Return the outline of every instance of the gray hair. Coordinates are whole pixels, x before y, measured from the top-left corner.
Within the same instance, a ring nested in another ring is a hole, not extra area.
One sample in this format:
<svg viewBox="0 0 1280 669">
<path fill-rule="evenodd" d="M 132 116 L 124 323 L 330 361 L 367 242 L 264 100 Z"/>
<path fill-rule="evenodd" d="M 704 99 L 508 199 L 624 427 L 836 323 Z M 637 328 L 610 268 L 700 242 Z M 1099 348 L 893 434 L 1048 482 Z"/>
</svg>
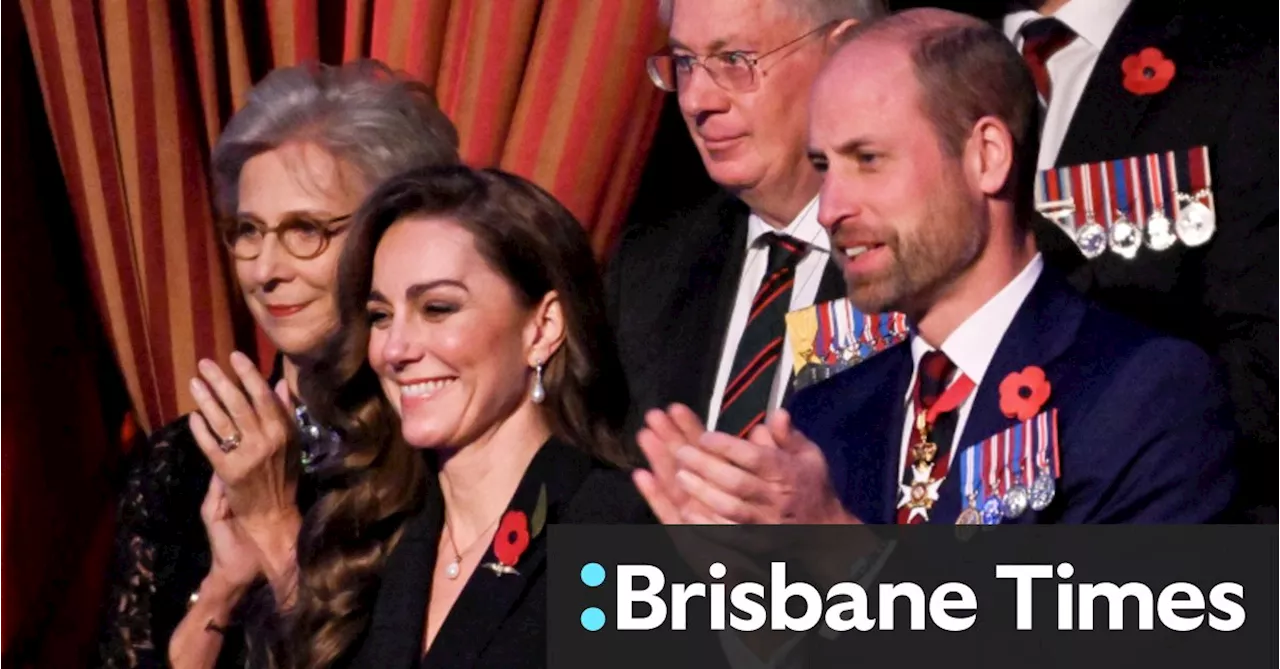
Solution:
<svg viewBox="0 0 1280 669">
<path fill-rule="evenodd" d="M 885 0 L 782 0 L 786 9 L 812 21 L 817 25 L 848 19 L 855 19 L 861 22 L 865 22 L 885 16 L 888 12 Z M 659 17 L 664 25 L 670 26 L 675 0 L 658 0 Z"/>
<path fill-rule="evenodd" d="M 392 175 L 416 166 L 459 163 L 457 130 L 438 106 L 432 91 L 423 83 L 398 74 L 376 60 L 361 60 L 338 66 L 311 64 L 273 70 L 250 91 L 247 104 L 232 117 L 213 148 L 211 164 L 215 205 L 222 216 L 233 216 L 238 206 L 239 179 L 242 168 L 251 158 L 290 142 L 313 142 L 354 170 L 370 189 Z"/>
</svg>

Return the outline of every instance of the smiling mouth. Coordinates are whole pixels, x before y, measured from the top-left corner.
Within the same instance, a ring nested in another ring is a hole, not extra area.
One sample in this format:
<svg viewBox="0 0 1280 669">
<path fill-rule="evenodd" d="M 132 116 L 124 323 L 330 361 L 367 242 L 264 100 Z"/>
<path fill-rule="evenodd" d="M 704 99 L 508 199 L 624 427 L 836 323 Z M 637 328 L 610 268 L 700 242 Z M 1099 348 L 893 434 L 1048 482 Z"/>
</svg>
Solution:
<svg viewBox="0 0 1280 669">
<path fill-rule="evenodd" d="M 297 313 L 304 309 L 308 303 L 291 305 L 265 305 L 266 309 L 271 316 L 278 318 L 289 316 Z"/>
<path fill-rule="evenodd" d="M 426 401 L 456 381 L 456 377 L 440 378 L 414 381 L 399 384 L 402 401 Z"/>
<path fill-rule="evenodd" d="M 844 253 L 848 259 L 852 260 L 857 258 L 867 252 L 881 247 L 883 244 L 864 244 L 845 248 Z"/>
</svg>

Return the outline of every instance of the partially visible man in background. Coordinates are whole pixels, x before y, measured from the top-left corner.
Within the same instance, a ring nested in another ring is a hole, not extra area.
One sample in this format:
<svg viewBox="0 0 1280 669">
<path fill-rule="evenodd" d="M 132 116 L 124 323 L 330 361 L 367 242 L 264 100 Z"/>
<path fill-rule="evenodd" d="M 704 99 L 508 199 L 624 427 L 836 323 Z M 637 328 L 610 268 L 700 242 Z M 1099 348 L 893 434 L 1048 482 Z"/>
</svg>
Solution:
<svg viewBox="0 0 1280 669">
<path fill-rule="evenodd" d="M 709 176 L 723 189 L 701 205 L 668 218 L 630 226 L 608 267 L 609 305 L 634 405 L 627 432 L 635 434 L 645 410 L 678 402 L 693 407 L 709 428 L 742 435 L 781 403 L 791 384 L 792 372 L 784 319 L 788 311 L 844 296 L 842 279 L 830 262 L 830 243 L 816 219 L 820 178 L 805 157 L 809 87 L 843 31 L 886 13 L 881 0 L 662 0 L 659 11 L 669 30 L 669 47 L 650 58 L 649 73 L 655 84 L 678 95 L 680 110 Z"/>
<path fill-rule="evenodd" d="M 1096 216 L 1103 222 L 1122 212 L 1142 233 L 1127 243 L 1112 233 L 1104 246 L 1085 254 L 1071 231 L 1040 220 L 1035 236 L 1048 264 L 1069 273 L 1072 284 L 1106 306 L 1203 346 L 1225 366 L 1242 440 L 1243 503 L 1256 521 L 1275 522 L 1277 497 L 1277 348 L 1277 265 L 1277 56 L 1272 12 L 1253 14 L 1241 5 L 1203 0 L 1042 0 L 1009 4 L 1003 16 L 991 17 L 1024 56 L 1039 89 L 1043 118 L 1039 169 L 1159 155 L 1165 174 L 1133 179 L 1127 200 Z M 1177 230 L 1175 211 L 1195 200 L 1213 203 L 1216 222 Z M 1189 149 L 1208 146 L 1210 184 L 1187 183 L 1198 167 L 1185 159 Z M 1163 200 L 1164 221 L 1151 217 L 1156 198 Z M 1142 201 L 1145 216 L 1136 216 L 1131 203 Z M 1196 197 L 1201 185 L 1209 185 L 1212 195 Z M 1171 194 L 1175 189 L 1191 197 L 1182 200 Z M 1163 199 L 1150 191 L 1162 186 Z"/>
</svg>

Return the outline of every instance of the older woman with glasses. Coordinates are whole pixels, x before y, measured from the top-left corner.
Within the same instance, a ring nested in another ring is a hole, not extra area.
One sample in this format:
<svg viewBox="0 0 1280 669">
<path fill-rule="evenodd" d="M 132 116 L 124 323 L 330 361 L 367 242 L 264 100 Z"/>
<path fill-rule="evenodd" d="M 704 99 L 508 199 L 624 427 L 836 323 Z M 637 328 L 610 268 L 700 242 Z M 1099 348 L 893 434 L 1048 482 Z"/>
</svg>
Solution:
<svg viewBox="0 0 1280 669">
<path fill-rule="evenodd" d="M 340 66 L 305 66 L 275 70 L 254 88 L 246 105 L 230 121 L 213 150 L 212 167 L 220 236 L 227 247 L 234 277 L 254 320 L 279 352 L 270 380 L 263 379 L 248 356 L 233 353 L 227 371 L 211 360 L 202 360 L 190 389 L 200 410 L 155 432 L 130 466 L 121 507 L 100 661 L 106 667 L 244 665 L 243 634 L 233 632 L 240 613 L 285 595 L 263 587 L 281 566 L 269 563 L 261 546 L 292 548 L 297 533 L 279 533 L 282 519 L 296 527 L 314 495 L 319 474 L 336 461 L 337 435 L 310 422 L 304 408 L 291 409 L 299 370 L 340 325 L 335 291 L 337 264 L 352 214 L 366 194 L 388 176 L 418 165 L 457 163 L 457 133 L 425 85 L 400 77 L 374 61 Z M 234 454 L 235 467 L 214 476 L 206 453 Z M 245 490 L 275 490 L 267 504 L 260 495 L 247 505 Z"/>
</svg>

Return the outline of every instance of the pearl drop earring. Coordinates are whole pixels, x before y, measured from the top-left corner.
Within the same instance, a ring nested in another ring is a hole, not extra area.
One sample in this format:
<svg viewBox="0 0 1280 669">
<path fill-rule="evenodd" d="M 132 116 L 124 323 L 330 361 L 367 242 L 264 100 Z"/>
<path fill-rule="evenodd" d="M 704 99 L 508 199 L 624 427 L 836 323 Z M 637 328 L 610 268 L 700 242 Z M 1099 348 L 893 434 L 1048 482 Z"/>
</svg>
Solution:
<svg viewBox="0 0 1280 669">
<path fill-rule="evenodd" d="M 540 404 L 546 399 L 546 390 L 543 381 L 543 376 L 544 366 L 541 359 L 535 359 L 535 382 L 531 392 L 531 399 L 533 403 Z"/>
</svg>

